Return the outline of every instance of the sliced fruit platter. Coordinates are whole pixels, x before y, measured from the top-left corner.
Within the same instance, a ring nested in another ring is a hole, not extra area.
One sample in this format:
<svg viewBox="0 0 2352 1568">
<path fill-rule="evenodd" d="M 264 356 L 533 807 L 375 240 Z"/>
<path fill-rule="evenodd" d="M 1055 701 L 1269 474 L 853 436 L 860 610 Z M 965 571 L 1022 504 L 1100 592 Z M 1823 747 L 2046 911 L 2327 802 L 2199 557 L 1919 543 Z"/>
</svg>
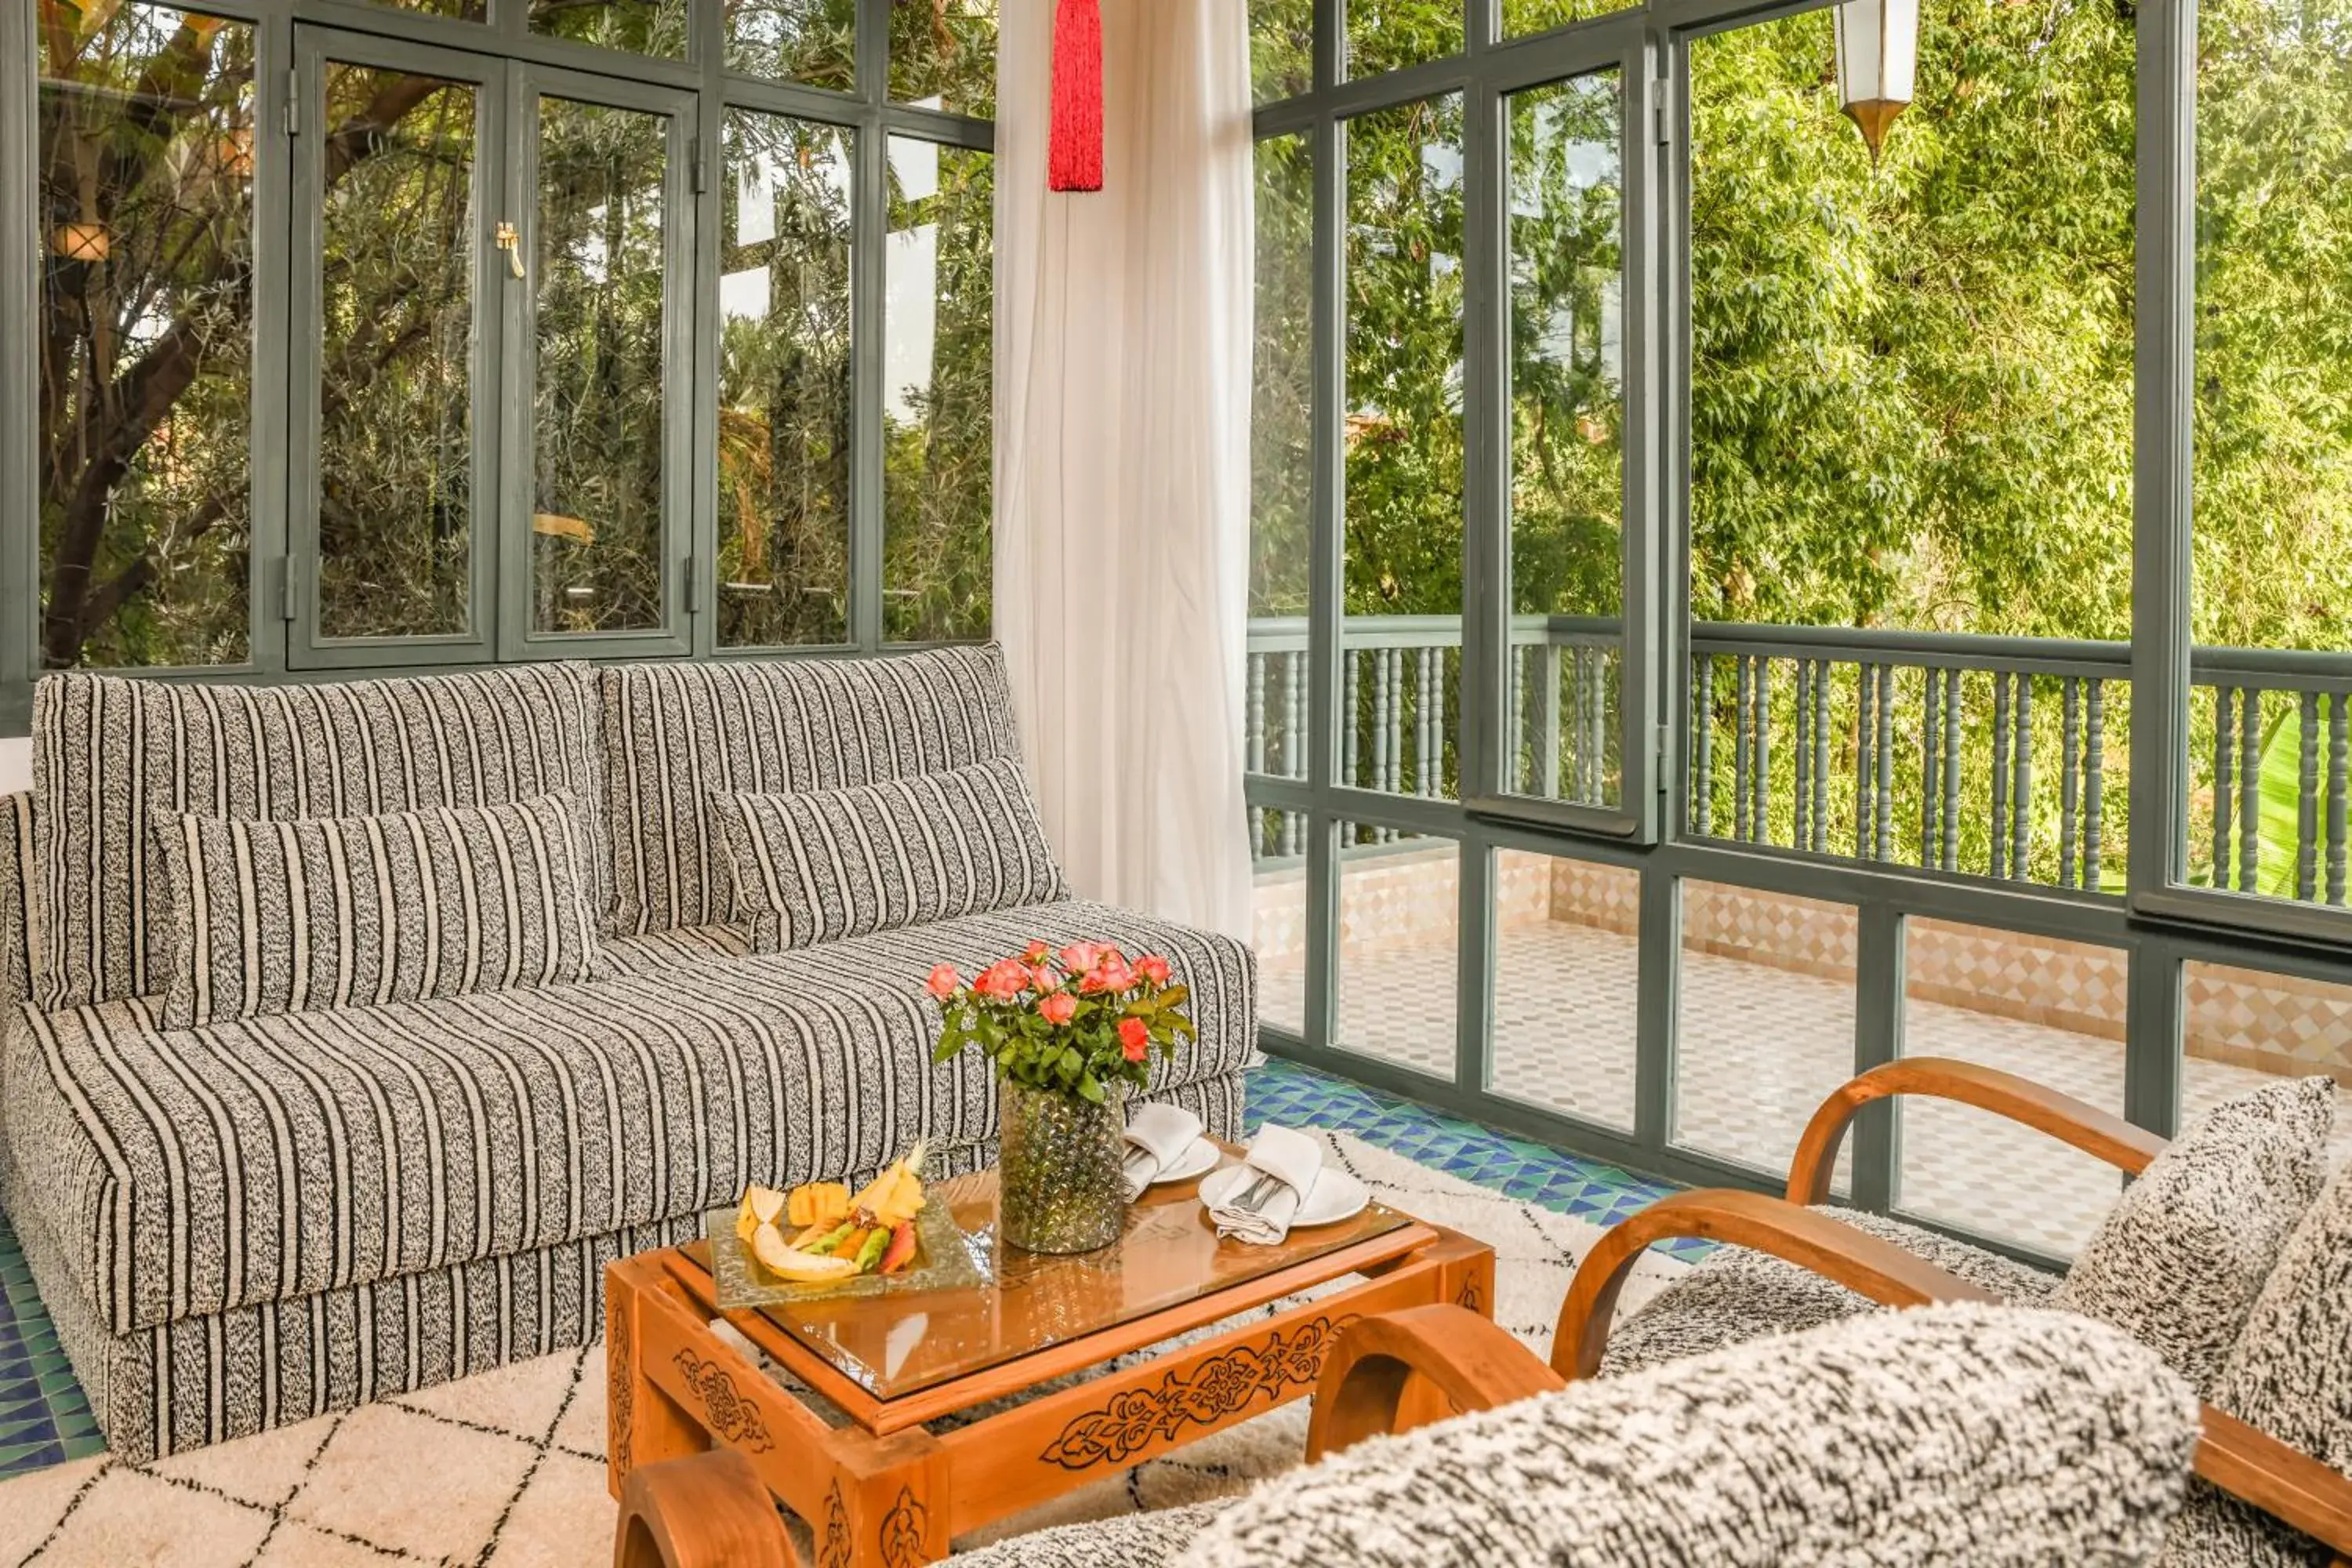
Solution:
<svg viewBox="0 0 2352 1568">
<path fill-rule="evenodd" d="M 876 1294 L 904 1286 L 929 1288 L 974 1281 L 979 1276 L 971 1250 L 942 1206 L 929 1203 L 920 1176 L 926 1148 L 919 1142 L 855 1193 L 840 1183 L 811 1183 L 785 1191 L 753 1184 L 733 1211 L 713 1211 L 707 1223 L 720 1308 L 730 1310 L 849 1294 Z"/>
</svg>

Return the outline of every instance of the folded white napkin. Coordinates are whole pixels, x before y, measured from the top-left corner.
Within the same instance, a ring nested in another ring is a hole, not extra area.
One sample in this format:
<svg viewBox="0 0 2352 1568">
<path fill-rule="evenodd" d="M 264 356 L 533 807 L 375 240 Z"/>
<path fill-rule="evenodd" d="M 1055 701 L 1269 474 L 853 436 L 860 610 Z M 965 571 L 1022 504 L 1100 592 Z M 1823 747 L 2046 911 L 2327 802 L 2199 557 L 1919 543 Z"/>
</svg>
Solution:
<svg viewBox="0 0 2352 1568">
<path fill-rule="evenodd" d="M 1191 1150 L 1202 1134 L 1203 1125 L 1199 1116 L 1173 1105 L 1152 1103 L 1137 1107 L 1125 1131 L 1129 1146 L 1123 1164 L 1129 1201 L 1135 1200 L 1157 1179 L 1160 1171 L 1177 1163 Z"/>
<path fill-rule="evenodd" d="M 1276 1245 L 1284 1239 L 1303 1202 L 1318 1179 L 1325 1147 L 1320 1141 L 1304 1132 L 1270 1124 L 1263 1127 L 1246 1152 L 1244 1168 L 1248 1173 L 1224 1202 L 1209 1209 L 1219 1235 L 1258 1245 Z"/>
</svg>

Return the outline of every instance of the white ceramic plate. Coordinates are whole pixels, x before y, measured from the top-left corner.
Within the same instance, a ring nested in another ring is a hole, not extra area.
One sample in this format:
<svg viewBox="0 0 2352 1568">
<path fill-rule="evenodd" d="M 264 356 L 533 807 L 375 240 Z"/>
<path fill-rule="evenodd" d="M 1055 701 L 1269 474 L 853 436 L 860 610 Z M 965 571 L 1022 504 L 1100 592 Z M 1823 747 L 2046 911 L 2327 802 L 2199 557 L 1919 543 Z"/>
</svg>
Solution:
<svg viewBox="0 0 2352 1568">
<path fill-rule="evenodd" d="M 1368 1206 L 1370 1193 L 1359 1180 L 1344 1171 L 1328 1165 L 1322 1167 L 1313 1188 L 1307 1195 L 1292 1223 L 1294 1227 L 1327 1225 L 1351 1217 Z M 1248 1181 L 1255 1181 L 1259 1173 L 1244 1164 L 1234 1165 L 1207 1177 L 1201 1184 L 1200 1196 L 1204 1205 L 1213 1206 L 1239 1194 Z"/>
<path fill-rule="evenodd" d="M 1213 1169 L 1222 1155 L 1217 1146 L 1204 1137 L 1196 1139 L 1192 1146 L 1171 1164 L 1162 1168 L 1153 1181 L 1152 1185 L 1185 1181 L 1200 1176 Z"/>
</svg>

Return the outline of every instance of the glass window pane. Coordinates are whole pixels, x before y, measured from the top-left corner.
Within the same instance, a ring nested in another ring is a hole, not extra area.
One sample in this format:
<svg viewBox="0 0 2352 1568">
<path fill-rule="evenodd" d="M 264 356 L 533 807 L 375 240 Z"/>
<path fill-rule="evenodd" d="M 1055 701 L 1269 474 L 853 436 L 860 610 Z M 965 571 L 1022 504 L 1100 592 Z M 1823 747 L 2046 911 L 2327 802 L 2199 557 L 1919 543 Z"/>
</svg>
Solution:
<svg viewBox="0 0 2352 1568">
<path fill-rule="evenodd" d="M 1418 837 L 1365 824 L 1341 823 L 1339 862 L 1340 920 L 1332 1045 L 1336 1047 L 1451 1080 L 1455 1071 L 1460 846 L 1449 839 Z"/>
<path fill-rule="evenodd" d="M 317 635 L 329 638 L 463 634 L 475 625 L 470 586 L 478 510 L 474 489 L 473 370 L 477 219 L 474 194 L 478 88 L 394 70 L 330 63 L 326 81 L 327 121 L 352 143 L 373 149 L 329 184 L 324 195 L 319 425 Z"/>
<path fill-rule="evenodd" d="M 690 10 L 688 0 L 561 0 L 560 4 L 530 5 L 530 27 L 534 33 L 618 50 L 677 59 L 686 58 Z"/>
<path fill-rule="evenodd" d="M 248 566 L 255 38 L 250 26 L 160 6 L 127 5 L 47 12 L 38 68 L 39 404 L 36 454 L 43 591 L 41 655 L 44 666 L 170 666 L 239 662 L 249 657 Z"/>
<path fill-rule="evenodd" d="M 2196 311 L 2191 626 L 2195 645 L 2189 730 L 2188 881 L 2270 899 L 2346 904 L 2347 706 L 2343 658 L 2352 633 L 2352 350 L 2342 327 L 2352 308 L 2352 225 L 2342 202 L 2347 127 L 2352 124 L 2352 56 L 2340 11 L 2268 0 L 2210 0 L 2198 7 Z M 2258 682 L 2236 650 L 2262 650 L 2272 666 Z"/>
<path fill-rule="evenodd" d="M 1256 146 L 1257 197 L 1255 335 L 1252 416 L 1253 500 L 1246 764 L 1250 772 L 1301 778 L 1307 774 L 1307 626 L 1308 565 L 1311 546 L 1312 274 L 1312 178 L 1310 145 L 1302 134 L 1263 140 Z M 1268 855 L 1296 855 L 1300 823 L 1288 814 L 1276 814 L 1271 824 L 1275 838 L 1258 841 Z"/>
<path fill-rule="evenodd" d="M 992 463 L 992 160 L 986 153 L 896 136 L 887 143 L 890 188 L 884 308 L 884 414 L 886 538 L 884 635 L 891 642 L 985 637 L 991 626 Z"/>
<path fill-rule="evenodd" d="M 1905 1054 L 1957 1058 L 2018 1074 L 2120 1116 L 2124 1110 L 2128 955 L 2121 950 L 1932 920 L 1906 921 Z M 1902 1129 L 1896 1203 L 1900 1211 L 2057 1256 L 2072 1256 L 2111 1210 L 2121 1192 L 2120 1174 L 2107 1163 L 1993 1113 L 1924 1097 L 1905 1097 L 1897 1102 Z"/>
<path fill-rule="evenodd" d="M 852 444 L 850 280 L 854 132 L 770 114 L 731 110 L 726 118 L 719 292 L 719 640 L 729 647 L 846 642 Z"/>
<path fill-rule="evenodd" d="M 547 96 L 541 100 L 535 300 L 534 504 L 532 521 L 532 630 L 544 634 L 644 630 L 663 626 L 665 208 L 668 116 Z"/>
<path fill-rule="evenodd" d="M 1923 0 L 1912 96 L 1873 152 L 1842 102 L 1832 10 L 1813 11 L 1698 37 L 1691 43 L 1690 600 L 1696 665 L 1689 818 L 1714 835 L 2013 880 L 2116 890 L 2125 852 L 2133 527 L 2135 27 L 2128 8 L 2011 6 Z M 1814 654 L 1759 650 L 1725 623 L 1802 626 Z M 1931 669 L 1886 658 L 1893 631 L 1949 634 Z M 2116 646 L 2062 660 L 2038 638 L 2105 639 Z M 1712 776 L 1696 774 L 1702 732 Z"/>
<path fill-rule="evenodd" d="M 1854 1075 L 1856 917 L 1853 906 L 1694 879 L 1682 885 L 1679 1013 L 1675 1037 L 1674 1143 L 1785 1179 L 1802 1129 L 1825 1098 Z M 1850 1190 L 1851 1138 L 1841 1151 L 1833 1187 Z"/>
<path fill-rule="evenodd" d="M 1548 30 L 1631 6 L 1637 0 L 1501 0 L 1503 36 L 1512 37 Z"/>
<path fill-rule="evenodd" d="M 854 59 L 856 0 L 724 0 L 727 64 L 730 70 L 772 79 L 788 79 L 814 86 L 845 91 L 855 89 Z"/>
<path fill-rule="evenodd" d="M 1394 793 L 1454 798 L 1457 793 L 1456 725 L 1463 599 L 1463 171 L 1460 98 L 1450 96 L 1367 114 L 1347 123 L 1346 533 L 1341 778 L 1344 784 Z"/>
<path fill-rule="evenodd" d="M 423 12 L 431 15 L 477 21 L 486 19 L 488 0 L 371 0 L 375 4 L 389 5 L 399 9 Z"/>
<path fill-rule="evenodd" d="M 2190 961 L 2183 965 L 2185 1058 L 2181 1065 L 2181 1119 L 2184 1126 L 2221 1101 L 2284 1077 L 2328 1076 L 2338 1084 L 2329 1157 L 2332 1169 L 2352 1161 L 2352 984 Z"/>
<path fill-rule="evenodd" d="M 1258 1001 L 1260 1020 L 1303 1038 L 1306 1032 L 1305 992 L 1307 963 L 1307 868 L 1304 855 L 1306 819 L 1302 814 L 1293 833 L 1297 844 L 1291 854 L 1261 858 L 1255 867 L 1253 944 L 1259 969 Z"/>
<path fill-rule="evenodd" d="M 1304 93 L 1311 88 L 1313 78 L 1313 0 L 1251 0 L 1252 65 L 1255 101 L 1262 103 Z"/>
<path fill-rule="evenodd" d="M 1511 791 L 1601 805 L 1616 805 L 1622 790 L 1620 686 L 1622 673 L 1622 196 L 1618 74 L 1608 70 L 1515 95 L 1508 100 L 1511 444 L 1510 491 Z"/>
<path fill-rule="evenodd" d="M 1493 895 L 1495 935 L 1493 1036 L 1488 1087 L 1494 1093 L 1632 1132 L 1635 1113 L 1640 875 L 1632 868 L 1513 850 L 1496 850 Z"/>
<path fill-rule="evenodd" d="M 998 23 L 996 0 L 890 0 L 888 90 L 892 100 L 982 118 L 993 115 Z"/>
<path fill-rule="evenodd" d="M 1347 77 L 1356 79 L 1461 53 L 1465 46 L 1465 0 L 1349 0 L 1345 7 Z"/>
</svg>

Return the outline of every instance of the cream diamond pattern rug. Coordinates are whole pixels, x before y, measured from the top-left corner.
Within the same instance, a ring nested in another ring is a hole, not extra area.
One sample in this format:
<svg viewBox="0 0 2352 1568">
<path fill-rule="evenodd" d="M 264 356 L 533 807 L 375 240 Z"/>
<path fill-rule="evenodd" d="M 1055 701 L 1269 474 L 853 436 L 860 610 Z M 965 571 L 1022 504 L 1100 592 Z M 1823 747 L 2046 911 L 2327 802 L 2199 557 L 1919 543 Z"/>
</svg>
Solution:
<svg viewBox="0 0 2352 1568">
<path fill-rule="evenodd" d="M 605 1486 L 604 1354 L 598 1346 L 561 1353 L 141 1468 L 98 1457 L 0 1483 L 0 1563 L 52 1568 L 233 1568 L 251 1564 L 333 1568 L 394 1564 L 488 1565 L 492 1568 L 574 1568 L 609 1561 L 615 1510 Z M 1379 1196 L 1411 1213 L 1487 1240 L 1497 1252 L 1497 1321 L 1545 1353 L 1574 1265 L 1601 1232 L 1591 1224 L 1472 1185 L 1342 1133 L 1324 1133 L 1333 1161 L 1365 1179 Z M 1300 1462 L 1307 1412 L 1303 1401 L 1100 1482 L 988 1531 L 988 1540 L 1085 1518 L 1160 1508 L 1244 1489 L 1252 1480 Z M 1624 1306 L 1636 1305 L 1683 1265 L 1651 1255 L 1626 1292 Z"/>
</svg>

